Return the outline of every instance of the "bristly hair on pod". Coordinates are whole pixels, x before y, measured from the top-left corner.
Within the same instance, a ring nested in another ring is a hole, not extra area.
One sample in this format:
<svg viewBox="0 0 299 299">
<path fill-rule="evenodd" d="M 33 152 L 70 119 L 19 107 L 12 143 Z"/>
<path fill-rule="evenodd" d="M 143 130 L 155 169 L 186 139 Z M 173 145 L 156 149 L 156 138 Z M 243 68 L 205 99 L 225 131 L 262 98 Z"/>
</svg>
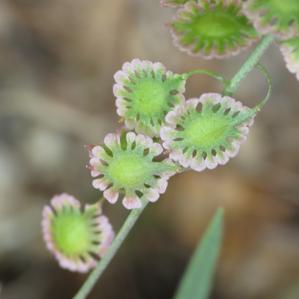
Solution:
<svg viewBox="0 0 299 299">
<path fill-rule="evenodd" d="M 160 3 L 162 7 L 178 7 L 182 6 L 188 2 L 195 2 L 198 0 L 161 0 Z"/>
<path fill-rule="evenodd" d="M 242 50 L 250 46 L 259 37 L 254 28 L 247 18 L 242 12 L 242 7 L 241 0 L 221 0 L 215 1 L 199 0 L 195 2 L 192 1 L 185 4 L 184 7 L 178 10 L 176 15 L 170 24 L 170 29 L 174 40 L 174 44 L 181 50 L 186 52 L 191 55 L 200 56 L 206 59 L 218 58 L 220 59 L 229 57 L 237 54 Z"/>
<path fill-rule="evenodd" d="M 299 37 L 298 37 L 287 40 L 283 41 L 282 41 L 280 45 L 280 49 L 283 55 L 287 67 L 290 72 L 296 75 L 297 80 L 299 80 Z"/>
<path fill-rule="evenodd" d="M 44 240 L 48 249 L 58 261 L 60 266 L 71 271 L 80 272 L 84 273 L 95 267 L 98 259 L 103 256 L 109 247 L 114 237 L 114 233 L 111 225 L 107 217 L 102 214 L 101 208 L 99 203 L 92 205 L 86 205 L 83 211 L 81 210 L 79 201 L 69 194 L 63 193 L 53 197 L 50 205 L 45 206 L 43 210 L 42 228 Z"/>
<path fill-rule="evenodd" d="M 293 37 L 299 34 L 299 6 L 298 0 L 247 0 L 243 2 L 243 10 L 244 14 L 248 17 L 253 24 L 257 31 L 262 34 L 274 34 L 279 37 L 284 39 Z"/>
<path fill-rule="evenodd" d="M 169 71 L 159 62 L 154 63 L 150 61 L 135 59 L 130 62 L 125 62 L 121 70 L 114 75 L 115 82 L 113 90 L 116 100 L 117 114 L 123 118 L 128 129 L 133 129 L 138 133 L 142 133 L 152 137 L 159 136 L 160 128 L 164 123 L 165 115 L 176 105 L 183 102 L 184 98 L 183 94 L 185 90 L 186 77 L 176 74 Z"/>
<path fill-rule="evenodd" d="M 186 104 L 176 106 L 173 111 L 169 112 L 166 117 L 167 125 L 161 129 L 161 137 L 163 141 L 163 145 L 170 153 L 169 157 L 175 161 L 179 162 L 183 167 L 201 171 L 207 168 L 211 169 L 215 168 L 219 164 L 223 165 L 227 163 L 229 159 L 237 155 L 241 144 L 246 138 L 249 132 L 249 127 L 253 123 L 254 111 L 244 106 L 239 102 L 230 97 L 214 93 L 207 93 L 198 98 L 188 100 Z"/>
<path fill-rule="evenodd" d="M 120 134 L 107 134 L 104 140 L 104 145 L 100 146 L 95 146 L 90 152 L 90 164 L 92 176 L 97 178 L 93 180 L 93 187 L 103 192 L 104 197 L 111 203 L 116 203 L 119 197 L 123 196 L 122 202 L 124 207 L 128 209 L 140 208 L 142 205 L 142 200 L 147 200 L 151 202 L 157 201 L 161 193 L 165 193 L 170 176 L 176 173 L 178 167 L 170 159 L 158 159 L 163 150 L 162 146 L 155 142 L 149 137 L 131 132 Z"/>
</svg>

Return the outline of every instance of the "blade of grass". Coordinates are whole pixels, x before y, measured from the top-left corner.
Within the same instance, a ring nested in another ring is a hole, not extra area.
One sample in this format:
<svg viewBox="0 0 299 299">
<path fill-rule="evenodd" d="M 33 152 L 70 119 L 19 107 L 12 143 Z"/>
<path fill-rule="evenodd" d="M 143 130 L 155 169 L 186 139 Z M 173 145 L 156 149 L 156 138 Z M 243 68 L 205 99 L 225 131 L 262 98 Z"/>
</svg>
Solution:
<svg viewBox="0 0 299 299">
<path fill-rule="evenodd" d="M 194 253 L 183 277 L 176 295 L 174 299 L 207 299 L 210 293 L 216 266 L 222 242 L 223 230 L 223 209 L 219 208 L 217 211 L 203 237 L 200 241 Z"/>
</svg>

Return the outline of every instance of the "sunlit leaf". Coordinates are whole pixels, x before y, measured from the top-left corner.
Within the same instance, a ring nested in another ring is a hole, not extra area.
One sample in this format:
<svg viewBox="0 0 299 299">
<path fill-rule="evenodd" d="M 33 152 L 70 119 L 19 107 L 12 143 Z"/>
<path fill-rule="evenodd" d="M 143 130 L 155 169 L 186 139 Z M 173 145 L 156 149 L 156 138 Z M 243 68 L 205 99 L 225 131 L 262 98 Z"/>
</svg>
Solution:
<svg viewBox="0 0 299 299">
<path fill-rule="evenodd" d="M 207 299 L 210 293 L 214 275 L 222 241 L 223 229 L 223 209 L 218 209 L 203 237 L 199 243 L 195 252 L 190 262 L 184 275 L 176 295 L 174 299 Z"/>
</svg>

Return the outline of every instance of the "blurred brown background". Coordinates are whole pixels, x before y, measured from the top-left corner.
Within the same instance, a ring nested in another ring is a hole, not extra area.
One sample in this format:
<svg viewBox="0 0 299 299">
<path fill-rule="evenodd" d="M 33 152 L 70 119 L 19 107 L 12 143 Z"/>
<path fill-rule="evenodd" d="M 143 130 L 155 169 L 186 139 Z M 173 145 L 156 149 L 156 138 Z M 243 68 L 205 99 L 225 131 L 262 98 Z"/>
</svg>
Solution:
<svg viewBox="0 0 299 299">
<path fill-rule="evenodd" d="M 206 68 L 221 72 L 228 78 L 234 74 L 250 51 L 224 61 L 206 61 L 190 57 L 174 48 L 165 24 L 175 11 L 161 8 L 158 0 L 0 0 L 0 267 L 1 299 L 71 299 L 86 276 L 63 271 L 46 250 L 42 241 L 40 230 L 41 210 L 53 194 L 65 191 L 87 202 L 95 202 L 100 194 L 91 188 L 91 177 L 85 166 L 88 157 L 83 145 L 89 143 L 100 143 L 106 133 L 114 131 L 119 126 L 112 93 L 113 75 L 123 63 L 135 57 L 162 62 L 172 71 L 182 72 L 197 68 Z M 156 204 L 150 205 L 89 299 L 169 299 L 173 294 L 187 262 L 209 220 L 218 206 L 226 208 L 226 234 L 212 298 L 219 299 L 299 299 L 299 117 L 299 83 L 286 69 L 278 49 L 273 46 L 262 60 L 273 76 L 274 90 L 270 102 L 258 116 L 247 143 L 242 146 L 239 156 L 224 167 L 201 173 L 189 172 L 171 179 L 168 191 Z M 252 74 L 243 83 L 236 97 L 248 105 L 253 105 L 266 93 L 266 85 L 261 75 L 257 72 Z M 197 75 L 188 82 L 187 97 L 197 96 L 204 92 L 221 91 L 221 87 L 211 79 Z M 106 204 L 105 210 L 117 230 L 127 214 L 120 204 L 113 206 Z"/>
</svg>

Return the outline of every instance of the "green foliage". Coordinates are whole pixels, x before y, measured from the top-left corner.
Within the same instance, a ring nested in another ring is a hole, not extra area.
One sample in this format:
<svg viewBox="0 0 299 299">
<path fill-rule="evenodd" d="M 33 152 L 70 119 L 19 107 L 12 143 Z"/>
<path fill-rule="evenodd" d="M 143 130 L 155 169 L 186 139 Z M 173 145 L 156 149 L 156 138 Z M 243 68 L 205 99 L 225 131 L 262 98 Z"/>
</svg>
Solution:
<svg viewBox="0 0 299 299">
<path fill-rule="evenodd" d="M 190 262 L 177 293 L 174 299 L 207 299 L 210 293 L 212 283 L 222 241 L 223 229 L 223 210 L 219 208 L 200 242 Z"/>
</svg>

